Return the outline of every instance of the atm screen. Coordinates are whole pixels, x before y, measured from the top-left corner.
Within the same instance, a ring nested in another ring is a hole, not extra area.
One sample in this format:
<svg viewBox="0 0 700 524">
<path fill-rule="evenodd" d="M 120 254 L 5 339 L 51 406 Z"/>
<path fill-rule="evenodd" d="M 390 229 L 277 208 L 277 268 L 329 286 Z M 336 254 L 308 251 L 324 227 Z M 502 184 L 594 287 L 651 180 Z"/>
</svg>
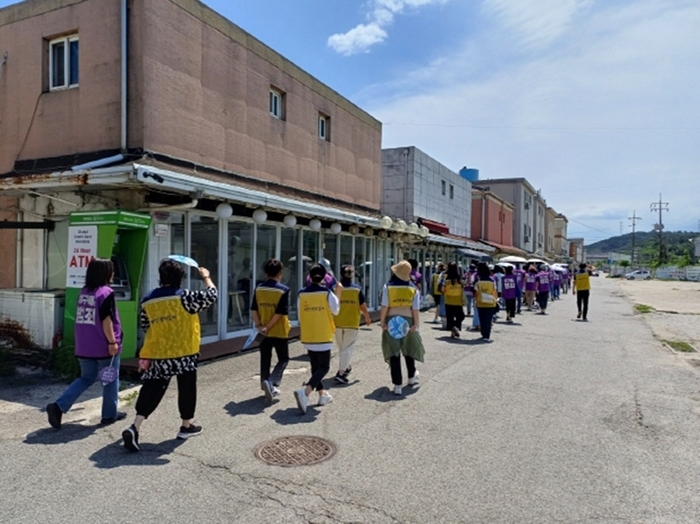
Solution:
<svg viewBox="0 0 700 524">
<path fill-rule="evenodd" d="M 131 300 L 131 288 L 129 278 L 125 261 L 120 255 L 113 255 L 111 258 L 114 268 L 114 274 L 111 286 L 115 293 L 116 300 Z"/>
</svg>

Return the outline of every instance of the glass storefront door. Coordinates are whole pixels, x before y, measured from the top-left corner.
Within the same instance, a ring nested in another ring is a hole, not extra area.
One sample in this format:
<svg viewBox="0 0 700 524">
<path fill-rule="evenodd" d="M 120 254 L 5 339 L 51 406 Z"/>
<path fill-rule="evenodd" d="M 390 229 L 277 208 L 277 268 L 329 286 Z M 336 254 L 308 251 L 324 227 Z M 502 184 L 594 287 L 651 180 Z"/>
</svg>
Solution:
<svg viewBox="0 0 700 524">
<path fill-rule="evenodd" d="M 227 227 L 228 252 L 226 257 L 227 275 L 227 332 L 249 328 L 249 313 L 251 301 L 251 293 L 253 286 L 253 224 L 239 221 L 228 221 Z"/>
<path fill-rule="evenodd" d="M 300 239 L 301 231 L 293 229 L 283 229 L 281 237 L 280 255 L 280 259 L 284 266 L 282 282 L 290 288 L 289 305 L 289 316 L 290 320 L 297 320 L 297 296 L 299 291 L 303 265 L 298 263 L 300 255 Z"/>
<path fill-rule="evenodd" d="M 190 256 L 196 260 L 201 267 L 207 268 L 210 272 L 215 285 L 219 286 L 221 277 L 219 270 L 220 239 L 219 234 L 219 219 L 207 216 L 191 215 L 190 220 L 191 235 L 190 250 Z M 202 337 L 218 335 L 218 310 L 215 305 L 200 312 L 201 333 Z M 204 289 L 204 285 L 196 270 L 191 268 L 190 288 L 194 290 Z"/>
</svg>

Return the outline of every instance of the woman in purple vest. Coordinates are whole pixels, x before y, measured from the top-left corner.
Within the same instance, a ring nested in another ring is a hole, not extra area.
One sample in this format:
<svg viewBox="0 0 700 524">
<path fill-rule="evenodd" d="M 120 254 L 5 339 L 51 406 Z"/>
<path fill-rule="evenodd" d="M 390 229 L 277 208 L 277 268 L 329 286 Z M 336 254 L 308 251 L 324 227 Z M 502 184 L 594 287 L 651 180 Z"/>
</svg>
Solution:
<svg viewBox="0 0 700 524">
<path fill-rule="evenodd" d="M 117 379 L 103 386 L 102 411 L 101 424 L 110 424 L 126 417 L 126 413 L 117 411 L 118 400 L 120 356 L 122 344 L 122 333 L 113 290 L 110 286 L 114 271 L 111 260 L 95 258 L 89 262 L 86 274 L 85 285 L 79 293 L 75 318 L 75 354 L 79 361 L 82 375 L 73 381 L 57 401 L 48 405 L 46 409 L 50 426 L 60 430 L 62 415 L 68 411 L 79 397 L 95 382 L 101 369 L 112 365 L 117 371 Z"/>
<path fill-rule="evenodd" d="M 542 265 L 539 272 L 536 277 L 536 282 L 537 288 L 536 292 L 537 296 L 537 300 L 540 310 L 540 314 L 545 315 L 546 313 L 547 304 L 550 292 L 550 275 L 548 266 Z"/>
<path fill-rule="evenodd" d="M 505 270 L 505 274 L 502 279 L 502 295 L 504 299 L 507 316 L 506 321 L 511 324 L 516 313 L 516 300 L 518 287 L 518 283 L 512 266 L 506 266 Z"/>
</svg>

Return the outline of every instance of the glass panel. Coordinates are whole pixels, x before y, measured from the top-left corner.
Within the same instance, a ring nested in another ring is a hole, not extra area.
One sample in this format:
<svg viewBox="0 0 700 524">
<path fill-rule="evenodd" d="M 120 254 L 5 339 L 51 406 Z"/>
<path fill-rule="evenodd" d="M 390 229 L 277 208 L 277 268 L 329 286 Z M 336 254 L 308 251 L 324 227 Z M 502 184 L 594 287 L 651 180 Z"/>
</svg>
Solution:
<svg viewBox="0 0 700 524">
<path fill-rule="evenodd" d="M 304 263 L 303 274 L 303 282 L 305 282 L 310 268 L 313 264 L 318 262 L 319 258 L 319 249 L 320 235 L 318 232 L 310 231 L 303 231 L 303 259 Z"/>
<path fill-rule="evenodd" d="M 219 285 L 216 280 L 219 270 L 219 222 L 216 218 L 201 216 L 191 216 L 191 243 L 190 256 L 196 260 L 200 266 L 207 268 L 211 273 L 215 285 Z M 202 336 L 210 336 L 219 334 L 217 325 L 218 319 L 217 308 L 213 306 L 199 312 Z M 192 268 L 190 274 L 190 288 L 194 290 L 204 290 L 204 285 L 196 270 Z"/>
<path fill-rule="evenodd" d="M 185 247 L 185 228 L 184 213 L 171 213 L 170 216 L 171 238 L 171 254 L 186 254 Z"/>
<path fill-rule="evenodd" d="M 253 224 L 242 222 L 228 222 L 228 290 L 227 313 L 227 331 L 231 332 L 249 327 L 249 311 L 251 300 L 251 294 L 253 278 L 252 257 L 252 246 Z"/>
<path fill-rule="evenodd" d="M 348 264 L 356 265 L 352 255 L 352 251 L 353 237 L 348 235 L 342 235 L 340 238 L 341 249 L 340 254 L 340 266 Z"/>
<path fill-rule="evenodd" d="M 366 252 L 367 240 L 363 237 L 359 236 L 355 238 L 355 257 L 353 263 L 356 269 L 356 282 L 361 285 L 364 291 L 368 305 L 371 309 L 373 305 L 369 291 L 370 291 L 370 279 L 371 257 L 368 257 Z"/>
<path fill-rule="evenodd" d="M 51 73 L 51 87 L 61 87 L 65 85 L 65 42 L 57 42 L 51 45 L 52 70 Z"/>
<path fill-rule="evenodd" d="M 324 234 L 323 257 L 328 261 L 329 265 L 333 272 L 334 276 L 337 276 L 339 272 L 339 266 L 336 253 L 337 253 L 338 240 L 338 236 L 329 232 Z"/>
<path fill-rule="evenodd" d="M 70 42 L 70 54 L 69 58 L 70 76 L 70 85 L 77 85 L 79 82 L 79 40 L 75 40 Z"/>
<path fill-rule="evenodd" d="M 290 312 L 289 317 L 291 321 L 297 319 L 296 302 L 299 289 L 299 280 L 297 259 L 298 255 L 299 230 L 293 230 L 285 229 L 281 237 L 281 243 L 280 258 L 285 267 L 282 282 L 290 287 L 290 304 L 289 302 Z"/>
<path fill-rule="evenodd" d="M 66 284 L 66 265 L 67 253 L 69 220 L 55 222 L 55 229 L 49 233 L 47 256 L 47 289 L 60 288 L 65 288 Z"/>
</svg>

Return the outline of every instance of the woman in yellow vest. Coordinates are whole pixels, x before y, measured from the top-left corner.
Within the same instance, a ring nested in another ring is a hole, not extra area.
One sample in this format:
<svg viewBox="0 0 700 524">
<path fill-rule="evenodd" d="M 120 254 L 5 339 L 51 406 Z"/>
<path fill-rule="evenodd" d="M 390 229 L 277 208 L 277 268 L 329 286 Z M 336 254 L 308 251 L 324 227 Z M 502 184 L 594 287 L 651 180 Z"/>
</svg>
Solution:
<svg viewBox="0 0 700 524">
<path fill-rule="evenodd" d="M 588 307 L 590 292 L 590 276 L 585 263 L 581 263 L 579 266 L 579 270 L 574 274 L 572 291 L 573 289 L 573 294 L 577 296 L 577 307 L 578 311 L 577 318 L 585 322 L 587 321 Z"/>
<path fill-rule="evenodd" d="M 446 320 L 446 329 L 451 331 L 451 338 L 459 338 L 459 332 L 461 329 L 464 318 L 464 293 L 463 291 L 464 283 L 459 273 L 457 263 L 453 261 L 448 263 L 447 270 L 442 286 L 442 290 L 445 302 Z"/>
<path fill-rule="evenodd" d="M 491 279 L 491 273 L 488 266 L 485 262 L 480 262 L 477 266 L 477 280 L 474 285 L 476 304 L 480 322 L 480 330 L 482 338 L 485 342 L 491 342 L 490 335 L 491 337 L 492 320 L 496 311 L 497 299 L 497 291 L 495 282 Z"/>
<path fill-rule="evenodd" d="M 318 405 L 322 406 L 332 402 L 332 396 L 325 390 L 322 380 L 330 369 L 331 352 L 335 328 L 333 316 L 339 313 L 339 300 L 335 293 L 322 285 L 327 273 L 325 267 L 319 264 L 314 264 L 309 271 L 311 283 L 300 291 L 298 297 L 298 305 L 300 332 L 301 341 L 308 353 L 311 369 L 311 377 L 304 387 L 294 392 L 297 405 L 302 413 L 306 413 L 309 400 L 309 396 L 314 389 L 319 393 Z"/>
<path fill-rule="evenodd" d="M 142 372 L 142 387 L 136 402 L 136 416 L 133 424 L 122 432 L 124 446 L 131 451 L 139 451 L 139 433 L 142 422 L 152 414 L 164 396 L 172 376 L 176 376 L 178 385 L 178 405 L 182 422 L 176 438 L 183 439 L 200 434 L 203 428 L 193 424 L 196 402 L 196 372 L 201 340 L 198 312 L 213 304 L 217 298 L 217 290 L 212 281 L 208 270 L 202 267 L 198 269 L 206 287 L 203 291 L 182 290 L 180 286 L 185 274 L 183 265 L 169 258 L 162 261 L 159 266 L 160 287 L 153 290 L 142 299 L 139 317 L 141 327 L 146 333 L 143 347 L 140 352 L 140 368 Z"/>
<path fill-rule="evenodd" d="M 290 329 L 290 325 L 288 317 L 290 288 L 282 284 L 283 264 L 279 259 L 269 259 L 262 265 L 267 279 L 256 287 L 251 308 L 251 315 L 257 330 L 265 337 L 260 344 L 260 371 L 261 387 L 268 401 L 272 402 L 274 397 L 280 394 L 279 386 L 289 361 L 288 337 Z M 273 347 L 276 352 L 278 361 L 271 374 L 270 370 Z"/>
<path fill-rule="evenodd" d="M 407 260 L 403 260 L 391 267 L 392 276 L 388 283 L 383 287 L 381 305 L 382 349 L 385 362 L 389 363 L 394 394 L 401 395 L 403 382 L 401 362 L 401 354 L 405 358 L 408 375 L 408 385 L 412 386 L 418 383 L 419 372 L 416 370 L 415 361 L 424 362 L 424 349 L 419 332 L 420 292 L 411 282 L 411 265 Z M 389 323 L 393 317 L 403 317 L 410 327 L 408 333 L 402 338 L 394 338 L 389 332 Z"/>
<path fill-rule="evenodd" d="M 445 269 L 444 263 L 440 262 L 431 278 L 431 290 L 435 303 L 435 314 L 433 323 L 440 323 L 440 310 L 443 296 L 442 294 L 440 281 Z"/>
<path fill-rule="evenodd" d="M 353 282 L 355 271 L 353 265 L 344 265 L 341 269 L 341 279 L 342 291 L 339 314 L 334 317 L 335 330 L 335 338 L 339 351 L 339 368 L 334 380 L 339 384 L 349 384 L 348 376 L 352 370 L 351 361 L 355 343 L 357 339 L 360 323 L 360 314 L 364 315 L 365 325 L 369 326 L 371 322 L 364 295 L 361 286 Z"/>
</svg>

